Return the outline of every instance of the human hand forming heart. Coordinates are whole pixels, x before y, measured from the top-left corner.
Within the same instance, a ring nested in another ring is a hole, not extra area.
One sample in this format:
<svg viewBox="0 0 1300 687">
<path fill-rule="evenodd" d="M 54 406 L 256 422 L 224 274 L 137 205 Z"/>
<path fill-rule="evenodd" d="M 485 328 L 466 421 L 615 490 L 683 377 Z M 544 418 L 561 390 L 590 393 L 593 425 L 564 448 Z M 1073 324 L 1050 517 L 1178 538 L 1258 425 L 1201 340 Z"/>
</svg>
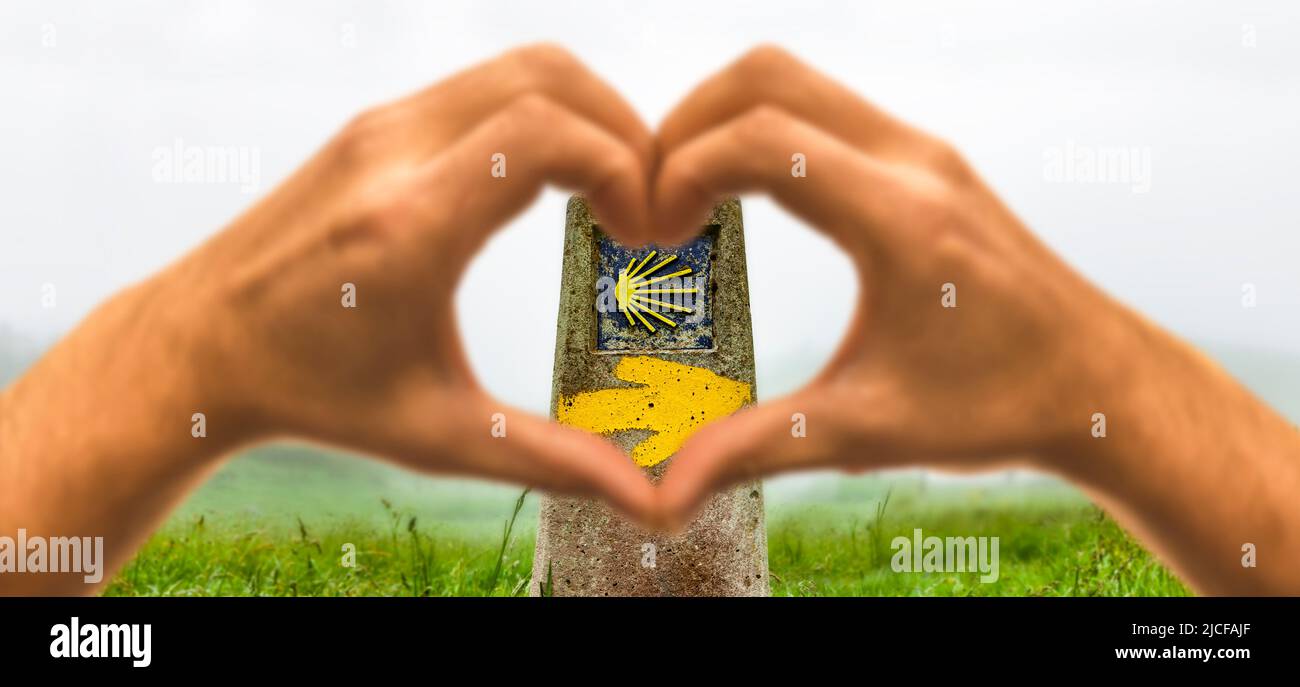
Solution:
<svg viewBox="0 0 1300 687">
<path fill-rule="evenodd" d="M 652 136 L 622 99 L 562 49 L 539 46 L 520 49 L 358 117 L 269 196 L 203 245 L 158 275 L 110 299 L 0 397 L 0 525 L 18 523 L 34 535 L 94 531 L 110 543 L 105 552 L 108 571 L 120 566 L 179 498 L 236 447 L 276 437 L 304 438 L 349 448 L 424 470 L 509 480 L 561 492 L 600 496 L 643 522 L 657 512 L 655 492 L 640 471 L 606 440 L 497 404 L 473 380 L 456 329 L 452 296 L 463 270 L 490 233 L 531 203 L 545 184 L 555 183 L 584 191 L 610 232 L 630 244 L 647 239 L 648 173 L 653 161 Z M 52 576 L 20 579 L 4 591 L 41 592 L 63 589 L 67 581 Z M 498 412 L 507 425 L 503 436 L 491 431 Z"/>
<path fill-rule="evenodd" d="M 951 146 L 888 115 L 781 50 L 761 47 L 700 85 L 665 120 L 657 136 L 661 158 L 652 196 L 655 229 L 672 240 L 686 236 L 713 197 L 760 190 L 831 238 L 852 259 L 859 276 L 860 294 L 851 326 L 829 365 L 805 389 L 704 429 L 681 452 L 663 486 L 665 511 L 679 524 L 710 491 L 731 482 L 773 472 L 822 467 L 864 469 L 919 464 L 958 468 L 1022 463 L 1056 471 L 1099 467 L 1070 465 L 1068 455 L 1089 439 L 1088 418 L 1099 408 L 1118 410 L 1144 378 L 1137 370 L 1153 361 L 1125 358 L 1121 353 L 1142 350 L 1137 341 L 1156 337 L 1154 329 L 1094 288 L 1045 248 L 999 200 Z M 817 429 L 797 438 L 790 430 L 796 413 Z M 794 154 L 806 161 L 806 176 L 790 173 Z"/>
<path fill-rule="evenodd" d="M 1202 588 L 1233 590 L 1246 586 L 1232 558 L 1200 554 L 1207 538 L 1228 549 L 1247 538 L 1298 552 L 1289 529 L 1224 505 L 1211 516 L 1180 523 L 1179 508 L 1213 490 L 1260 488 L 1280 504 L 1298 487 L 1294 434 L 1283 421 L 1189 348 L 1097 290 L 1043 246 L 948 145 L 891 117 L 775 47 L 757 49 L 694 90 L 653 136 L 621 98 L 562 49 L 539 45 L 517 50 L 400 101 L 365 112 L 261 203 L 174 266 L 105 304 L 0 398 L 0 483 L 12 491 L 0 500 L 0 524 L 22 518 L 32 532 L 71 532 L 93 521 L 115 542 L 107 567 L 117 567 L 185 491 L 234 447 L 281 435 L 329 442 L 426 470 L 483 476 L 602 498 L 646 524 L 681 526 L 709 493 L 731 482 L 780 471 L 820 467 L 859 469 L 915 464 L 965 468 L 1015 462 L 1063 474 L 1095 492 Z M 718 196 L 760 190 L 830 237 L 852 258 L 861 280 L 854 322 L 829 365 L 806 389 L 711 424 L 685 445 L 657 491 L 608 441 L 510 410 L 506 436 L 494 438 L 485 428 L 501 408 L 474 382 L 450 314 L 458 277 L 487 236 L 530 203 L 548 182 L 584 191 L 604 227 L 627 244 L 685 240 Z M 1178 422 L 1097 442 L 1090 430 L 1099 412 L 1137 425 L 1145 411 L 1174 402 Z M 1195 418 L 1236 412 L 1236 431 L 1196 434 Z M 1258 472 L 1286 477 L 1263 484 L 1231 466 L 1246 453 L 1256 457 Z M 200 414 L 211 432 L 201 441 L 174 422 Z M 1247 449 L 1260 438 L 1292 450 L 1260 454 Z M 1263 584 L 1283 589 L 1295 582 L 1278 571 Z M 794 414 L 807 418 L 806 437 L 790 432 Z M 55 431 L 61 418 L 76 418 L 78 433 Z M 806 160 L 807 176 L 790 174 L 794 155 Z M 1180 461 L 1193 453 L 1200 459 L 1193 471 Z M 42 508 L 51 499 L 82 507 Z"/>
<path fill-rule="evenodd" d="M 1300 564 L 1300 437 L 1289 423 L 1198 352 L 1105 295 L 1067 266 L 1031 234 L 950 146 L 900 122 L 776 48 L 759 48 L 698 87 L 667 118 L 657 135 L 660 159 L 650 199 L 657 237 L 686 237 L 715 196 L 761 190 L 834 240 L 850 256 L 858 271 L 860 295 L 848 333 L 828 366 L 805 389 L 703 427 L 680 451 L 660 486 L 663 518 L 679 527 L 710 493 L 726 484 L 781 471 L 821 467 L 861 470 L 908 464 L 963 469 L 1020 464 L 1063 476 L 1082 487 L 1198 590 L 1219 593 L 1298 593 L 1300 580 L 1291 564 Z M 1241 563 L 1246 541 L 1253 552 L 1261 539 L 1290 561 L 1265 572 Z M 794 155 L 806 162 L 806 177 L 791 174 Z M 792 432 L 795 417 L 802 418 L 803 432 Z"/>
</svg>

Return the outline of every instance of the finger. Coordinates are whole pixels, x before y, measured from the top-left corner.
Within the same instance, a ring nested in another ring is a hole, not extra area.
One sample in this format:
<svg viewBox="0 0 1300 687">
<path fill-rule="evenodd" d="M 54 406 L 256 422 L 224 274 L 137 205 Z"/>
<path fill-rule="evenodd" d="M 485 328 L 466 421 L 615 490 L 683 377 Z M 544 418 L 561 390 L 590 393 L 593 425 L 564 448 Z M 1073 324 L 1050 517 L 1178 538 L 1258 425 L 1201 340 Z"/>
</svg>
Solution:
<svg viewBox="0 0 1300 687">
<path fill-rule="evenodd" d="M 329 444 L 353 448 L 415 469 L 523 484 L 556 493 L 602 498 L 643 525 L 656 526 L 659 510 L 651 482 L 622 450 L 602 438 L 560 425 L 492 399 L 468 379 L 449 384 L 440 371 L 435 379 L 419 371 L 409 374 L 402 385 L 389 394 L 383 412 L 339 418 L 335 411 L 331 421 L 315 424 L 321 429 L 303 433 Z"/>
<path fill-rule="evenodd" d="M 457 74 L 396 103 L 396 109 L 406 111 L 413 126 L 428 131 L 436 150 L 449 145 L 481 122 L 526 94 L 541 95 L 588 119 L 628 145 L 648 170 L 653 160 L 654 146 L 652 135 L 643 121 L 621 95 L 566 50 L 555 45 L 542 43 L 519 48 Z"/>
<path fill-rule="evenodd" d="M 476 251 L 488 234 L 530 204 L 544 185 L 552 183 L 583 192 L 604 229 L 626 243 L 639 244 L 648 236 L 648 212 L 646 172 L 633 149 L 620 139 L 544 96 L 530 94 L 520 98 L 482 123 L 423 169 L 390 211 L 419 213 L 420 221 L 451 227 L 466 239 L 463 245 L 467 255 Z"/>
<path fill-rule="evenodd" d="M 762 403 L 705 426 L 687 442 L 674 458 L 658 488 L 660 519 L 669 527 L 679 529 L 692 520 L 695 513 L 710 495 L 727 486 L 774 473 L 831 466 L 845 459 L 834 450 L 837 433 L 835 415 L 814 389 L 809 388 L 794 395 Z"/>
<path fill-rule="evenodd" d="M 935 183 L 904 168 L 889 166 L 776 107 L 759 106 L 696 137 L 664 158 L 656 175 L 652 197 L 656 238 L 675 243 L 691 236 L 717 198 L 755 190 L 771 193 L 782 205 L 848 248 L 868 239 L 880 244 L 889 238 L 886 228 L 906 225 L 906 214 L 917 191 Z M 811 178 L 792 174 L 792 154 L 803 153 Z"/>
<path fill-rule="evenodd" d="M 775 106 L 809 122 L 852 146 L 886 159 L 923 151 L 934 139 L 881 110 L 847 88 L 808 66 L 782 49 L 772 46 L 760 46 L 695 88 L 665 119 L 659 128 L 658 143 L 660 155 L 667 155 L 699 135 L 743 113 L 761 105 Z"/>
<path fill-rule="evenodd" d="M 607 440 L 521 411 L 507 410 L 502 413 L 503 431 L 500 437 L 483 438 L 468 450 L 478 466 L 495 471 L 500 478 L 529 484 L 551 492 L 605 499 L 613 507 L 647 527 L 656 527 L 657 499 L 652 483 L 627 455 Z"/>
</svg>

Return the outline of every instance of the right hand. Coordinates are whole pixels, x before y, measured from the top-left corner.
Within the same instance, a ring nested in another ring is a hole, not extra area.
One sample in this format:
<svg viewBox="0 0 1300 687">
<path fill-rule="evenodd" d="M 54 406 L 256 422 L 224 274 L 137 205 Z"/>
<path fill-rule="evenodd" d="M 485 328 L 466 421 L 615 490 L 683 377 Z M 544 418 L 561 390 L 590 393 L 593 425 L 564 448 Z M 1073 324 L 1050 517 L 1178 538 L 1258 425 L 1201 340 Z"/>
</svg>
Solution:
<svg viewBox="0 0 1300 687">
<path fill-rule="evenodd" d="M 650 133 L 622 98 L 563 49 L 542 45 L 515 50 L 404 99 L 369 110 L 355 119 L 310 161 L 232 225 L 148 285 L 158 311 L 197 313 L 173 327 L 190 348 L 186 359 L 203 363 L 200 405 L 224 416 L 213 429 L 246 441 L 279 434 L 314 439 L 389 458 L 418 469 L 495 478 L 553 490 L 603 496 L 634 517 L 650 511 L 654 495 L 643 475 L 609 442 L 502 405 L 479 388 L 462 351 L 453 299 L 462 271 L 490 235 L 527 206 L 549 182 L 584 191 L 607 230 L 632 244 L 646 238 L 647 175 L 653 152 Z M 356 308 L 341 307 L 344 284 L 355 287 Z M 496 413 L 504 414 L 505 436 L 492 435 Z M 505 176 L 493 175 L 499 153 Z M 518 303 L 504 302 L 502 318 Z"/>
</svg>

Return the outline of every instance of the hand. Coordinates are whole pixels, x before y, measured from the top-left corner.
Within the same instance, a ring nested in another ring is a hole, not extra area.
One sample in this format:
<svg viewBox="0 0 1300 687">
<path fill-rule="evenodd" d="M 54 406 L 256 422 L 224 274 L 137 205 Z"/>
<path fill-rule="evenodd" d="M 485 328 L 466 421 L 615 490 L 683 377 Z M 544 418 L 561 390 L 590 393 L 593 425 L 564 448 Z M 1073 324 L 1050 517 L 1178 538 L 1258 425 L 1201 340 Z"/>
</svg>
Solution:
<svg viewBox="0 0 1300 687">
<path fill-rule="evenodd" d="M 324 442 L 391 459 L 413 468 L 526 483 L 552 491 L 602 496 L 636 519 L 654 512 L 655 492 L 640 471 L 611 443 L 498 404 L 475 384 L 459 342 L 452 298 L 464 267 L 489 234 L 530 203 L 547 182 L 583 190 L 607 231 L 633 244 L 647 237 L 647 177 L 654 150 L 649 132 L 618 95 L 558 47 L 538 46 L 515 51 L 359 117 L 269 196 L 208 242 L 163 272 L 107 301 L 0 396 L 0 532 L 49 536 L 92 535 L 105 537 L 104 580 L 138 547 L 157 523 L 225 454 L 250 443 L 283 436 Z M 0 593 L 91 591 L 77 575 L 6 577 Z M 203 413 L 206 434 L 192 433 L 196 413 Z"/>
<path fill-rule="evenodd" d="M 923 462 L 953 467 L 984 466 L 1010 455 L 1037 454 L 1087 431 L 1090 412 L 1111 391 L 1092 382 L 1135 320 L 1055 258 L 999 201 L 950 146 L 895 119 L 777 49 L 762 47 L 699 86 L 666 119 L 658 136 L 663 159 L 653 195 L 659 229 L 675 240 L 689 234 L 703 210 L 719 195 L 759 189 L 831 237 L 851 258 L 860 276 L 860 294 L 847 335 L 826 369 L 802 391 L 703 430 L 679 456 L 665 487 L 684 512 L 716 485 L 763 473 L 802 468 L 835 466 L 862 469 Z M 806 156 L 807 177 L 791 176 L 792 154 Z M 807 438 L 792 437 L 792 415 L 806 416 Z"/>
<path fill-rule="evenodd" d="M 1082 486 L 1200 590 L 1239 593 L 1295 593 L 1300 587 L 1300 507 L 1300 442 L 1294 429 L 1197 352 L 1104 295 L 1045 248 L 982 182 L 952 147 L 889 116 L 776 48 L 759 48 L 698 87 L 665 119 L 658 136 L 661 159 L 652 194 L 656 229 L 669 241 L 690 236 L 707 207 L 719 196 L 760 189 L 834 240 L 851 258 L 858 272 L 860 294 L 848 333 L 828 365 L 808 386 L 791 396 L 771 401 L 705 427 L 682 448 L 660 487 L 664 517 L 680 527 L 708 494 L 729 483 L 777 472 L 825 466 L 857 470 L 917 464 L 963 469 L 1019 464 L 1058 473 Z M 1246 544 L 1279 557 L 1267 571 L 1241 565 Z M 805 155 L 807 177 L 791 176 L 792 155 Z M 1098 412 L 1110 420 L 1110 434 L 1096 435 Z M 806 437 L 791 432 L 796 413 L 805 417 Z"/>
<path fill-rule="evenodd" d="M 646 174 L 652 151 L 649 132 L 621 97 L 560 48 L 537 46 L 514 51 L 403 100 L 363 113 L 267 199 L 164 277 L 178 295 L 199 289 L 205 326 L 197 339 L 223 342 L 208 354 L 212 400 L 251 432 L 305 437 L 393 458 L 411 467 L 490 477 L 562 491 L 604 495 L 630 514 L 644 512 L 652 494 L 643 477 L 608 443 L 501 405 L 477 387 L 461 350 L 452 298 L 463 269 L 491 233 L 532 202 L 545 183 L 553 182 L 584 191 L 610 231 L 628 241 L 643 240 L 646 230 Z M 505 437 L 493 437 L 494 413 L 505 414 Z M 343 307 L 344 284 L 354 290 L 356 308 Z M 504 155 L 504 177 L 492 176 L 497 153 Z"/>
</svg>

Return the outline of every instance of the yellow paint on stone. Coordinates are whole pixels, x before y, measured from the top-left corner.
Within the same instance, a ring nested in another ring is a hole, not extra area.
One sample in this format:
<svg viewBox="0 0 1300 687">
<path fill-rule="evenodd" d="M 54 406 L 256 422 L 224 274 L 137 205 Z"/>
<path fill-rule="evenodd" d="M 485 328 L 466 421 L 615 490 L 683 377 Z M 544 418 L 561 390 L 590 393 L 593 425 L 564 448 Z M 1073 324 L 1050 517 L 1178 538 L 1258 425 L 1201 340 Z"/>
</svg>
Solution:
<svg viewBox="0 0 1300 687">
<path fill-rule="evenodd" d="M 649 287 L 665 280 L 690 274 L 693 270 L 689 268 L 651 278 L 653 273 L 676 260 L 677 256 L 669 256 L 646 271 L 646 266 L 658 251 L 651 251 L 639 264 L 633 259 L 626 268 L 620 271 L 615 290 L 617 304 L 634 330 L 638 320 L 651 334 L 656 331 L 655 326 L 644 317 L 643 313 L 648 314 L 672 328 L 677 328 L 677 323 L 659 313 L 659 309 L 688 313 L 694 313 L 693 309 L 660 300 L 656 297 L 665 294 L 698 294 L 698 288 L 679 288 Z"/>
<path fill-rule="evenodd" d="M 725 378 L 707 369 L 647 356 L 628 356 L 621 359 L 613 372 L 617 378 L 640 386 L 589 391 L 560 397 L 556 413 L 559 423 L 599 434 L 608 434 L 630 430 L 650 430 L 655 433 L 635 446 L 630 454 L 638 466 L 649 467 L 664 461 L 674 454 L 690 436 L 706 423 L 734 413 L 751 400 L 751 385 Z"/>
</svg>

